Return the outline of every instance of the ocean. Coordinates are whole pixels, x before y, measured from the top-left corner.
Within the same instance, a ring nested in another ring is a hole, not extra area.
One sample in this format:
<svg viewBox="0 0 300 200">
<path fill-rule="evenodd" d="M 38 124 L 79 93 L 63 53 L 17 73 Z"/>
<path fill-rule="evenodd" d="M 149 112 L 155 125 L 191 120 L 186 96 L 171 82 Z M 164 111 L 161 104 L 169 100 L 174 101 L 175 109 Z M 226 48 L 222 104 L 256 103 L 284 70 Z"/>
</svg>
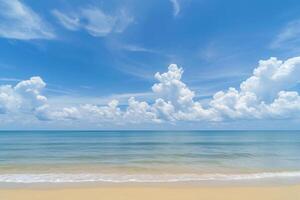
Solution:
<svg viewBox="0 0 300 200">
<path fill-rule="evenodd" d="M 87 182 L 96 183 L 109 182 L 113 183 L 142 182 L 194 182 L 217 181 L 277 180 L 282 181 L 290 179 L 300 180 L 300 131 L 0 131 L 0 184 L 11 183 L 83 183 Z"/>
</svg>

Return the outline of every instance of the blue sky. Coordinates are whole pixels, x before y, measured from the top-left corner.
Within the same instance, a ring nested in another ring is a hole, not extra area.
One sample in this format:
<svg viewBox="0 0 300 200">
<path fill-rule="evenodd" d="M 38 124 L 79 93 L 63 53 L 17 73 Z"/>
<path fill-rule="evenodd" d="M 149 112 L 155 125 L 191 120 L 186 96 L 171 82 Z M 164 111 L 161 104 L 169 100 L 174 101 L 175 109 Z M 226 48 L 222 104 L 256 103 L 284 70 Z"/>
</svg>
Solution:
<svg viewBox="0 0 300 200">
<path fill-rule="evenodd" d="M 258 60 L 268 60 L 271 56 L 283 61 L 295 58 L 299 55 L 300 33 L 300 1 L 262 1 L 178 0 L 140 1 L 136 0 L 106 1 L 55 0 L 51 1 L 17 0 L 10 1 L 0 0 L 0 84 L 2 88 L 0 102 L 0 124 L 5 129 L 16 128 L 15 124 L 25 118 L 30 120 L 18 124 L 17 128 L 56 129 L 88 128 L 95 129 L 154 128 L 189 129 L 272 129 L 287 128 L 298 129 L 300 111 L 298 97 L 300 79 L 288 77 L 284 80 L 295 80 L 291 83 L 284 84 L 277 82 L 271 83 L 280 86 L 269 99 L 253 90 L 250 91 L 259 99 L 255 106 L 246 102 L 252 113 L 243 114 L 237 107 L 242 103 L 237 101 L 233 107 L 222 101 L 222 109 L 227 106 L 226 111 L 221 110 L 219 102 L 217 107 L 211 99 L 219 91 L 226 91 L 231 87 L 238 89 L 238 95 L 243 96 L 246 90 L 241 88 L 240 84 L 252 76 L 254 69 L 259 67 Z M 153 76 L 156 72 L 172 74 L 172 72 L 182 74 L 179 81 L 186 85 L 177 84 L 167 89 L 162 86 L 163 93 L 153 91 L 153 84 L 164 83 Z M 130 97 L 135 97 L 138 106 L 145 101 L 148 106 L 139 109 L 146 109 L 142 116 L 149 114 L 149 118 L 141 121 L 135 119 L 127 120 L 128 116 L 140 116 L 135 112 L 131 114 L 127 112 Z M 297 92 L 292 103 L 295 107 L 274 110 L 275 103 L 283 101 L 279 96 L 280 91 Z M 15 88 L 23 81 L 30 80 L 31 77 L 38 77 L 42 80 L 33 79 L 33 84 L 41 84 L 36 88 L 29 91 L 26 87 L 21 93 Z M 179 103 L 182 88 L 194 92 L 189 106 Z M 118 100 L 117 107 L 120 111 L 115 121 L 115 111 L 106 113 L 107 104 L 113 100 Z M 173 107 L 170 112 L 166 107 L 158 109 L 154 103 L 160 98 Z M 200 115 L 191 114 L 198 109 L 198 102 L 205 113 Z M 299 72 L 298 60 L 292 60 L 295 64 L 292 74 Z M 97 116 L 89 120 L 83 118 L 91 112 Z M 11 91 L 3 90 L 4 85 L 11 85 Z M 94 107 L 82 112 L 82 107 L 86 108 L 86 104 Z M 262 108 L 262 102 L 268 103 L 269 108 Z M 176 68 L 168 67 L 172 63 L 178 64 Z M 39 95 L 47 99 L 40 102 Z M 291 110 L 299 111 L 290 116 Z M 267 86 L 262 91 L 268 94 Z M 228 112 L 232 108 L 235 114 Z M 274 125 L 273 120 L 279 121 Z"/>
</svg>

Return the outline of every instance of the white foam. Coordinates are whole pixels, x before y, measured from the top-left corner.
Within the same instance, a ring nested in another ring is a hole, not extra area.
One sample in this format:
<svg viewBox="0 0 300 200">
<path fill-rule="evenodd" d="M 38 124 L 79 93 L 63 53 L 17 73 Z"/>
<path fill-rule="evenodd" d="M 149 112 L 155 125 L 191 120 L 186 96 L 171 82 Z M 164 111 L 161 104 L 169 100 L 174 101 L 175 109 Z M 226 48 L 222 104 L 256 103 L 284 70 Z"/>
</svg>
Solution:
<svg viewBox="0 0 300 200">
<path fill-rule="evenodd" d="M 73 183 L 96 182 L 127 183 L 132 182 L 143 183 L 186 182 L 216 181 L 238 181 L 247 180 L 268 179 L 277 178 L 275 179 L 296 178 L 300 178 L 300 170 L 295 172 L 266 172 L 262 173 L 242 174 L 161 174 L 157 175 L 151 174 L 133 174 L 129 175 L 121 174 L 82 174 L 84 173 L 76 174 L 58 173 L 36 174 L 0 174 L 0 183 Z"/>
</svg>

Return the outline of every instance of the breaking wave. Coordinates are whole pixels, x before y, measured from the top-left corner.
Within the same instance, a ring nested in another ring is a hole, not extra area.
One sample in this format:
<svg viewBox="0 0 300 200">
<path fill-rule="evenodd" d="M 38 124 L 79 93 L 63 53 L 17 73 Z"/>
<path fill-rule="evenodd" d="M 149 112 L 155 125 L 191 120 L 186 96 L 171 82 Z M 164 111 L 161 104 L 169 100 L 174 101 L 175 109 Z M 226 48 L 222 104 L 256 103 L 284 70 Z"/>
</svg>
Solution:
<svg viewBox="0 0 300 200">
<path fill-rule="evenodd" d="M 0 183 L 86 183 L 90 182 L 101 183 L 156 183 L 188 182 L 216 181 L 239 181 L 248 180 L 271 179 L 300 178 L 300 171 L 293 172 L 270 172 L 242 174 L 158 174 L 150 174 L 132 174 L 128 175 L 122 174 L 92 174 L 90 173 L 86 174 L 82 173 L 78 174 L 56 173 L 34 174 L 0 174 Z"/>
</svg>

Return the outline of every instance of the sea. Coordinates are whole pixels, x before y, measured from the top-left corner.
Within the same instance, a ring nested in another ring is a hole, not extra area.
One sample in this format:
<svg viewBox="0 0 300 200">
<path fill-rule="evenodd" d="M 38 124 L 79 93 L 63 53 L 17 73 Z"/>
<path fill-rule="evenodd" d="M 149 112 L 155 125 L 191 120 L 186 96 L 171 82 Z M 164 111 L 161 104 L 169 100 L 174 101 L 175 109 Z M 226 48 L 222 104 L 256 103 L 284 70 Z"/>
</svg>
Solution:
<svg viewBox="0 0 300 200">
<path fill-rule="evenodd" d="M 276 181 L 280 183 L 288 181 L 300 182 L 300 131 L 0 131 L 0 184 L 21 184 L 46 183 L 50 184 L 65 183 L 170 183 L 191 182 L 195 183 L 218 182 Z"/>
</svg>

